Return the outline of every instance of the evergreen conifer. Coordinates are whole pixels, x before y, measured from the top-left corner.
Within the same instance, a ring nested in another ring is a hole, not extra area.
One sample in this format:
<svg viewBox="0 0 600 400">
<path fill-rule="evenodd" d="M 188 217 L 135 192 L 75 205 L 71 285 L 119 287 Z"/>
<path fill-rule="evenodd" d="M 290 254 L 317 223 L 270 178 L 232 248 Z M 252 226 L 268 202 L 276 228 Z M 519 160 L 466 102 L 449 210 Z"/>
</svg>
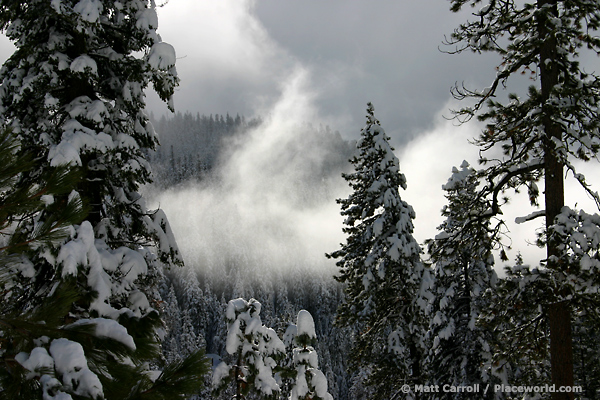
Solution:
<svg viewBox="0 0 600 400">
<path fill-rule="evenodd" d="M 357 145 L 359 154 L 351 160 L 355 172 L 343 175 L 354 192 L 346 199 L 338 199 L 342 209 L 341 214 L 346 217 L 343 230 L 348 236 L 341 249 L 327 255 L 336 259 L 340 271 L 336 279 L 346 284 L 346 299 L 338 311 L 338 323 L 342 325 L 357 326 L 359 330 L 353 352 L 353 364 L 358 367 L 371 369 L 370 384 L 376 385 L 376 398 L 389 398 L 399 391 L 403 384 L 418 382 L 421 376 L 424 328 L 423 313 L 425 306 L 423 289 L 429 284 L 426 270 L 420 259 L 421 249 L 412 235 L 413 229 L 414 209 L 400 198 L 399 188 L 406 189 L 406 179 L 399 169 L 399 162 L 394 154 L 384 130 L 374 115 L 374 107 L 369 102 L 367 110 L 367 124 L 361 131 L 361 137 Z"/>
<path fill-rule="evenodd" d="M 152 372 L 148 368 L 160 353 L 157 338 L 161 322 L 156 310 L 158 297 L 156 286 L 164 265 L 182 264 L 167 218 L 161 210 L 148 211 L 138 191 L 139 186 L 150 181 L 150 168 L 144 156 L 157 144 L 155 134 L 144 111 L 144 90 L 151 82 L 159 95 L 172 108 L 172 94 L 178 82 L 175 69 L 175 53 L 172 47 L 162 41 L 157 33 L 157 17 L 154 0 L 129 0 L 117 2 L 101 0 L 51 1 L 4 1 L 0 6 L 0 27 L 18 48 L 0 69 L 0 116 L 18 137 L 20 144 L 17 154 L 27 152 L 35 155 L 30 168 L 19 175 L 9 193 L 36 185 L 48 186 L 47 173 L 66 166 L 79 172 L 81 178 L 69 191 L 44 200 L 60 205 L 75 199 L 86 204 L 89 212 L 85 220 L 67 226 L 69 235 L 59 243 L 43 243 L 27 254 L 25 263 L 31 267 L 20 272 L 15 286 L 21 294 L 10 304 L 17 310 L 41 311 L 64 282 L 75 281 L 81 295 L 71 304 L 65 326 L 88 331 L 97 326 L 124 333 L 130 353 L 102 346 L 72 346 L 76 351 L 68 353 L 81 365 L 86 362 L 102 383 L 103 389 L 83 394 L 73 387 L 72 394 L 91 397 L 157 399 L 196 391 L 207 368 L 201 351 L 186 359 Z M 45 210 L 23 224 L 23 231 L 32 232 L 56 219 L 59 211 Z M 114 361 L 110 369 L 92 367 L 98 360 Z M 66 381 L 68 371 L 59 372 Z"/>
<path fill-rule="evenodd" d="M 433 290 L 434 298 L 430 312 L 428 339 L 429 350 L 426 360 L 428 375 L 428 383 L 438 385 L 471 386 L 475 384 L 484 385 L 490 383 L 490 375 L 487 367 L 490 357 L 490 346 L 488 342 L 492 334 L 479 325 L 479 317 L 489 306 L 489 292 L 494 287 L 496 276 L 493 269 L 494 261 L 492 251 L 494 243 L 490 233 L 489 221 L 477 218 L 490 207 L 485 200 L 478 196 L 479 179 L 476 172 L 465 160 L 458 170 L 455 166 L 451 177 L 443 187 L 448 203 L 442 210 L 442 215 L 447 218 L 438 228 L 440 232 L 435 239 L 428 241 L 428 252 L 433 263 L 435 282 Z M 430 397 L 437 399 L 482 399 L 482 393 L 449 393 L 430 393 Z M 487 396 L 493 396 L 493 391 L 489 391 Z"/>
</svg>

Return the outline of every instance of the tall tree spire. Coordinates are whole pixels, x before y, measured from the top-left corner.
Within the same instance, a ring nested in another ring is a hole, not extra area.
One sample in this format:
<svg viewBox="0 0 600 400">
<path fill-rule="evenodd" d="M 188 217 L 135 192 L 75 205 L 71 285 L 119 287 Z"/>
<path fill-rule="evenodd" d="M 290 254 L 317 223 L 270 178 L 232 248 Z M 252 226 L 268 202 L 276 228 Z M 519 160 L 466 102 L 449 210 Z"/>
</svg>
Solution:
<svg viewBox="0 0 600 400">
<path fill-rule="evenodd" d="M 422 304 L 418 304 L 424 268 L 420 260 L 421 249 L 412 235 L 415 213 L 411 206 L 401 199 L 399 189 L 406 189 L 406 179 L 399 169 L 399 163 L 389 143 L 389 138 L 374 115 L 374 106 L 369 102 L 367 109 L 366 122 L 357 145 L 359 154 L 353 158 L 354 172 L 343 175 L 353 190 L 348 198 L 338 200 L 342 210 L 341 214 L 346 217 L 343 230 L 348 236 L 341 248 L 327 256 L 336 259 L 340 271 L 336 279 L 347 284 L 345 301 L 338 310 L 338 323 L 349 326 L 356 325 L 360 331 L 353 354 L 353 363 L 372 363 L 372 372 L 370 383 L 378 387 L 377 396 L 387 398 L 397 392 L 404 383 L 416 382 L 420 376 L 422 344 Z"/>
</svg>

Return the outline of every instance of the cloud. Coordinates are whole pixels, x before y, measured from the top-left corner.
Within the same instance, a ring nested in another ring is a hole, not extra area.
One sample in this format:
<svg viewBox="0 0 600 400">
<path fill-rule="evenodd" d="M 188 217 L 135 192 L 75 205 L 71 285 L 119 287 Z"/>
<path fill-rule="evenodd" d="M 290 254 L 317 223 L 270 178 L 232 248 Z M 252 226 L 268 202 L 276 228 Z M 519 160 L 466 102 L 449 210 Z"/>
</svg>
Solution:
<svg viewBox="0 0 600 400">
<path fill-rule="evenodd" d="M 427 239 L 432 238 L 440 232 L 436 229 L 443 220 L 441 213 L 442 207 L 447 204 L 442 187 L 451 175 L 452 166 L 458 167 L 465 160 L 476 169 L 481 167 L 478 163 L 478 147 L 469 142 L 480 134 L 482 125 L 474 121 L 457 126 L 456 121 L 444 119 L 443 115 L 448 115 L 448 108 L 456 108 L 456 104 L 450 103 L 438 114 L 434 128 L 420 134 L 406 146 L 402 150 L 399 154 L 401 169 L 407 177 L 407 190 L 402 195 L 407 202 L 412 205 L 416 212 L 415 227 L 415 236 L 421 244 Z M 516 217 L 527 215 L 533 211 L 526 195 L 507 192 L 512 201 L 503 208 L 502 218 L 506 223 L 508 230 L 504 239 L 504 243 L 513 247 L 507 253 L 511 264 L 519 251 L 527 263 L 537 265 L 544 253 L 534 245 L 536 237 L 536 229 L 543 220 L 537 220 L 521 225 L 514 223 Z M 506 263 L 501 261 L 497 252 L 495 258 L 497 271 L 502 271 Z"/>
<path fill-rule="evenodd" d="M 440 212 L 446 201 L 442 187 L 447 181 L 451 174 L 452 167 L 460 165 L 464 159 L 476 168 L 478 155 L 476 147 L 467 142 L 478 134 L 478 124 L 466 124 L 458 126 L 452 121 L 444 119 L 441 111 L 437 116 L 434 127 L 430 130 L 422 133 L 397 152 L 400 163 L 401 170 L 407 178 L 407 190 L 401 193 L 402 198 L 414 207 L 416 213 L 415 228 L 415 236 L 420 243 L 429 238 L 434 237 L 437 233 L 437 228 L 443 220 Z"/>
<path fill-rule="evenodd" d="M 437 228 L 443 220 L 440 214 L 442 207 L 447 203 L 441 187 L 451 175 L 451 167 L 460 165 L 463 159 L 476 168 L 480 168 L 477 162 L 479 148 L 468 141 L 479 135 L 482 125 L 474 121 L 461 125 L 445 119 L 441 115 L 448 115 L 447 109 L 457 107 L 449 102 L 442 112 L 439 112 L 433 129 L 421 133 L 398 152 L 402 170 L 407 179 L 407 190 L 400 195 L 416 210 L 415 236 L 420 243 L 438 233 Z M 517 194 L 508 190 L 509 203 L 503 207 L 502 219 L 506 222 L 507 230 L 504 242 L 513 248 L 507 253 L 511 264 L 519 251 L 527 264 L 536 265 L 545 257 L 545 250 L 537 248 L 534 244 L 538 233 L 544 223 L 544 219 L 537 219 L 521 224 L 514 223 L 516 218 L 528 215 L 538 209 L 531 206 L 526 193 Z M 589 213 L 598 213 L 597 208 L 592 200 L 569 174 L 565 183 L 565 204 L 573 208 L 585 210 Z M 595 186 L 597 191 L 598 182 L 592 178 L 600 175 L 600 165 L 594 161 L 589 163 L 575 162 L 575 166 L 588 178 L 588 182 Z M 506 263 L 501 261 L 496 254 L 496 267 L 500 272 Z M 541 193 L 540 201 L 543 205 L 543 181 L 539 185 Z"/>
<path fill-rule="evenodd" d="M 178 53 L 177 68 L 181 84 L 175 95 L 175 106 L 178 111 L 213 113 L 237 112 L 249 116 L 254 115 L 255 109 L 278 98 L 278 87 L 296 66 L 296 59 L 274 41 L 253 14 L 254 2 L 250 0 L 230 0 L 210 1 L 188 0 L 173 0 L 158 8 L 159 30 L 163 40 L 173 45 Z M 165 111 L 154 94 L 149 93 L 149 106 L 151 110 L 159 112 Z"/>
<path fill-rule="evenodd" d="M 350 190 L 338 173 L 318 176 L 315 165 L 321 166 L 334 154 L 317 130 L 306 129 L 306 122 L 323 120 L 317 105 L 319 91 L 315 89 L 310 72 L 299 67 L 280 88 L 281 97 L 270 110 L 263 110 L 268 117 L 263 125 L 230 143 L 229 151 L 220 166 L 217 179 L 170 190 L 157 195 L 155 199 L 167 213 L 188 264 L 203 269 L 223 268 L 232 263 L 250 265 L 270 271 L 304 267 L 335 273 L 334 263 L 324 258 L 324 253 L 336 250 L 345 239 L 342 229 L 343 221 L 335 198 L 346 198 Z M 477 169 L 478 147 L 468 142 L 479 134 L 482 125 L 474 121 L 459 126 L 443 117 L 453 105 L 449 103 L 437 116 L 433 128 L 420 134 L 406 145 L 396 150 L 402 171 L 407 177 L 407 189 L 400 194 L 416 211 L 414 234 L 419 243 L 438 234 L 437 228 L 443 220 L 439 210 L 447 203 L 441 187 L 451 175 L 451 169 L 466 160 Z M 539 219 L 520 225 L 514 223 L 515 218 L 533 212 L 526 195 L 508 192 L 511 202 L 503 210 L 508 230 L 505 242 L 513 247 L 508 253 L 511 264 L 519 251 L 527 264 L 537 265 L 545 253 L 532 244 L 543 221 Z M 594 212 L 593 204 L 570 178 L 567 184 L 567 204 Z M 589 177 L 597 176 L 600 168 L 597 164 L 577 165 Z M 504 265 L 496 253 L 496 267 L 501 272 Z"/>
<path fill-rule="evenodd" d="M 488 86 L 496 73 L 494 68 L 497 58 L 489 55 L 465 54 L 453 57 L 438 50 L 447 34 L 471 16 L 471 9 L 461 13 L 452 13 L 446 0 L 406 2 L 348 0 L 337 2 L 307 0 L 300 2 L 289 2 L 273 0 L 262 0 L 256 4 L 255 13 L 274 40 L 315 71 L 322 82 L 329 82 L 333 76 L 342 77 L 341 83 L 329 89 L 327 95 L 318 99 L 318 107 L 327 114 L 345 116 L 345 125 L 338 128 L 348 135 L 359 135 L 354 126 L 361 126 L 365 103 L 370 100 L 375 105 L 379 119 L 387 123 L 386 133 L 405 144 L 422 130 L 434 128 L 432 122 L 441 107 L 450 99 L 450 87 L 457 81 L 466 83 L 475 88 Z"/>
<path fill-rule="evenodd" d="M 16 49 L 14 45 L 4 34 L 0 34 L 0 61 L 1 59 L 3 64 L 5 60 L 6 60 L 13 54 Z"/>
<path fill-rule="evenodd" d="M 209 1 L 203 0 L 172 0 L 159 9 L 159 30 L 164 40 L 175 46 L 179 58 L 177 65 L 182 83 L 175 96 L 176 110 L 206 113 L 238 113 L 251 117 L 278 99 L 279 84 L 299 65 L 311 70 L 313 83 L 323 91 L 314 103 L 325 114 L 336 120 L 336 129 L 351 137 L 357 138 L 366 102 L 372 101 L 378 110 L 380 119 L 388 121 L 388 134 L 405 143 L 424 127 L 431 127 L 431 120 L 437 111 L 450 97 L 449 88 L 456 81 L 468 80 L 475 87 L 487 86 L 495 74 L 494 65 L 489 57 L 476 58 L 469 54 L 453 57 L 437 50 L 443 39 L 461 21 L 462 15 L 451 14 L 445 1 L 437 0 L 431 4 L 423 2 L 385 2 L 367 3 L 357 0 L 336 3 L 315 1 L 295 2 L 236 0 Z M 150 94 L 151 109 L 160 110 L 156 96 Z M 465 64 L 469 65 L 469 74 L 465 76 Z"/>
</svg>

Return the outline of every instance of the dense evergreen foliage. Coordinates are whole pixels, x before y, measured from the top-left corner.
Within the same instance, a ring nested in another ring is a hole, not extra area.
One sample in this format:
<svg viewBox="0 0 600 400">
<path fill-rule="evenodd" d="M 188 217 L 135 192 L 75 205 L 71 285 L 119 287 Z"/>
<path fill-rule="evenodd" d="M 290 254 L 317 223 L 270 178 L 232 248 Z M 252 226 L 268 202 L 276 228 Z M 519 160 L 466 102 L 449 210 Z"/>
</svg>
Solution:
<svg viewBox="0 0 600 400">
<path fill-rule="evenodd" d="M 164 189 L 183 183 L 197 182 L 206 179 L 214 180 L 219 178 L 219 165 L 226 161 L 238 141 L 243 141 L 255 129 L 259 129 L 264 121 L 259 117 L 247 120 L 244 116 L 236 115 L 235 119 L 228 115 L 207 115 L 184 113 L 177 113 L 169 117 L 163 116 L 153 123 L 159 136 L 160 146 L 149 155 L 154 177 L 153 188 Z M 339 131 L 333 131 L 327 126 L 314 126 L 307 123 L 297 128 L 297 139 L 286 143 L 286 147 L 278 150 L 283 154 L 288 152 L 301 159 L 303 170 L 307 170 L 309 175 L 301 178 L 311 180 L 315 186 L 314 190 L 319 196 L 320 179 L 339 178 L 339 172 L 346 169 L 347 161 L 354 153 L 353 143 L 343 139 Z M 309 154 L 301 154 L 305 148 L 314 148 L 317 154 L 327 153 L 328 158 L 318 160 Z"/>
<path fill-rule="evenodd" d="M 156 137 L 144 111 L 144 90 L 151 82 L 162 99 L 169 102 L 177 82 L 174 49 L 158 37 L 155 5 L 153 1 L 134 0 L 120 2 L 82 0 L 75 1 L 14 1 L 0 3 L 0 26 L 18 48 L 0 70 L 0 114 L 3 122 L 18 138 L 17 157 L 34 154 L 27 168 L 20 171 L 6 191 L 7 198 L 32 189 L 56 186 L 57 171 L 66 168 L 75 170 L 81 178 L 43 196 L 44 209 L 34 208 L 21 220 L 12 241 L 34 236 L 61 220 L 74 202 L 84 203 L 88 211 L 85 220 L 73 221 L 66 227 L 68 234 L 59 241 L 43 241 L 24 254 L 12 282 L 4 282 L 3 292 L 12 295 L 2 311 L 28 313 L 56 328 L 51 334 L 32 334 L 14 361 L 32 372 L 21 373 L 23 379 L 39 381 L 34 392 L 20 393 L 20 387 L 11 386 L 14 397 L 43 398 L 137 398 L 158 399 L 194 393 L 201 384 L 200 377 L 208 371 L 201 351 L 179 362 L 156 368 L 160 351 L 158 336 L 161 321 L 155 308 L 158 294 L 156 285 L 164 267 L 182 262 L 164 213 L 159 210 L 149 212 L 137 191 L 140 185 L 150 181 L 150 169 L 144 155 L 156 145 Z M 67 284 L 77 287 L 76 295 L 62 296 L 59 288 Z M 55 312 L 42 316 L 48 306 L 61 301 Z"/>
<path fill-rule="evenodd" d="M 250 130 L 260 125 L 261 119 L 253 119 L 246 121 L 245 117 L 237 115 L 233 119 L 229 114 L 223 115 L 193 115 L 189 113 L 182 114 L 178 112 L 170 117 L 164 115 L 158 120 L 152 120 L 160 139 L 160 146 L 149 154 L 154 176 L 154 187 L 164 188 L 192 180 L 200 180 L 206 177 L 216 166 L 220 157 L 236 136 L 245 134 Z"/>
<path fill-rule="evenodd" d="M 430 312 L 430 323 L 428 335 L 428 352 L 425 364 L 430 384 L 440 385 L 449 384 L 457 386 L 478 384 L 483 385 L 491 383 L 490 364 L 491 351 L 489 342 L 492 333 L 478 325 L 478 319 L 490 306 L 489 292 L 493 290 L 496 278 L 492 251 L 494 246 L 490 233 L 490 224 L 488 220 L 480 220 L 476 217 L 487 211 L 489 206 L 485 200 L 480 198 L 477 192 L 479 181 L 476 171 L 465 161 L 459 168 L 453 168 L 452 175 L 443 187 L 448 203 L 442 210 L 442 214 L 446 219 L 439 228 L 440 232 L 435 239 L 429 241 L 428 251 L 434 266 L 435 285 L 433 289 L 434 299 Z M 482 399 L 482 393 L 432 393 L 430 398 L 441 399 Z M 493 393 L 489 391 L 488 398 L 492 397 Z"/>
</svg>

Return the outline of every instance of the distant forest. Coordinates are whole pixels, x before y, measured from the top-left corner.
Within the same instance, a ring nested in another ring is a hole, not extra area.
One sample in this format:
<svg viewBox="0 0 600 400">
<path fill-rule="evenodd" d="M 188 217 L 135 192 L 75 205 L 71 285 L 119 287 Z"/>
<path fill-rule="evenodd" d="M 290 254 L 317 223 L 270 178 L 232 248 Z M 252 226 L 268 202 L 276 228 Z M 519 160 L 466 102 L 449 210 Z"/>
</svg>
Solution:
<svg viewBox="0 0 600 400">
<path fill-rule="evenodd" d="M 248 119 L 238 114 L 233 118 L 229 113 L 223 115 L 216 114 L 204 115 L 178 112 L 169 117 L 163 116 L 158 119 L 151 116 L 151 120 L 159 137 L 160 146 L 148 156 L 154 172 L 154 186 L 163 189 L 191 180 L 198 181 L 207 176 L 217 165 L 222 157 L 226 156 L 226 150 L 235 144 L 235 140 L 243 137 L 263 123 L 263 119 L 259 117 Z M 298 140 L 319 140 L 318 147 L 327 150 L 330 155 L 325 162 L 314 166 L 312 171 L 316 180 L 326 176 L 335 175 L 338 179 L 342 171 L 349 168 L 348 160 L 355 150 L 355 142 L 344 140 L 339 131 L 334 131 L 328 126 L 306 124 L 298 128 L 300 132 L 306 132 L 306 135 L 300 135 Z"/>
</svg>

